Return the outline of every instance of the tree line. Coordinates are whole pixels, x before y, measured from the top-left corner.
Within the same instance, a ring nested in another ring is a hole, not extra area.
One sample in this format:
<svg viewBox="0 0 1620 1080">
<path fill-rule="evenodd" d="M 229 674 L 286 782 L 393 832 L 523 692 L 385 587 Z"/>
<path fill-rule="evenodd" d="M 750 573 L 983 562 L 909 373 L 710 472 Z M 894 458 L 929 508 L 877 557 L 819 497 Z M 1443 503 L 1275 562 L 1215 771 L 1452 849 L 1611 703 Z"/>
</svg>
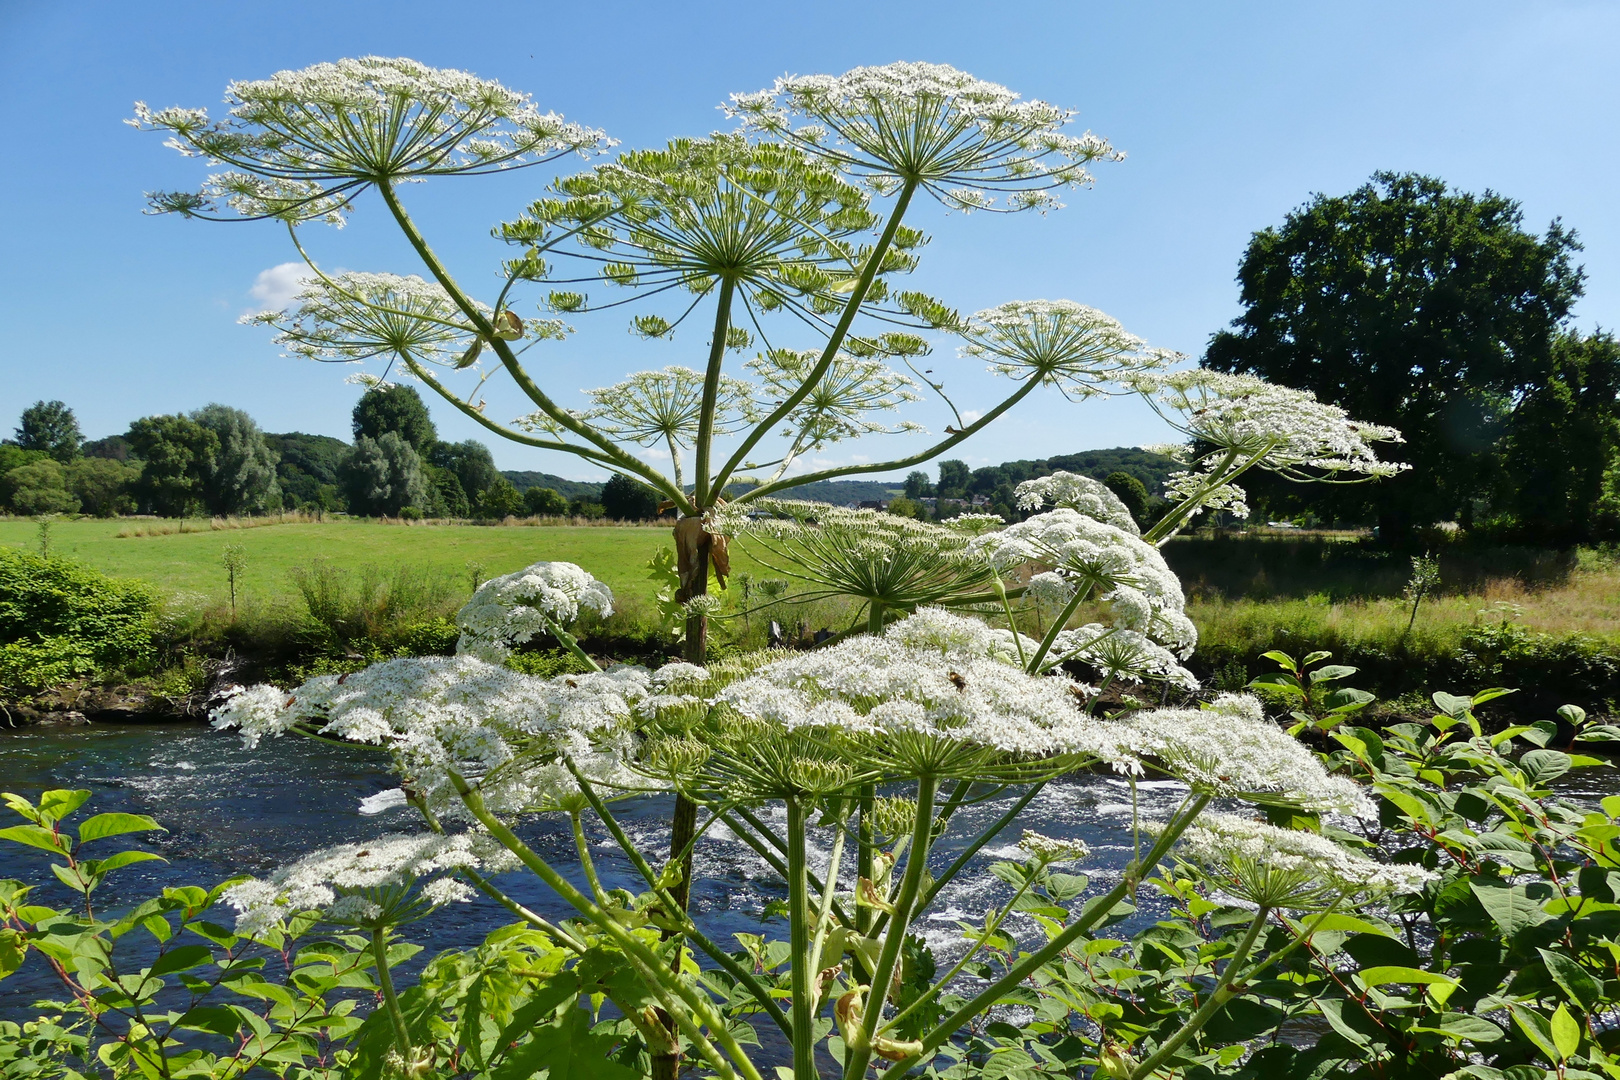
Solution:
<svg viewBox="0 0 1620 1080">
<path fill-rule="evenodd" d="M 512 515 L 567 515 L 639 518 L 656 516 L 658 505 L 648 489 L 609 482 L 598 496 L 569 499 L 550 486 L 530 486 L 521 491 L 497 469 L 489 449 L 479 441 L 441 441 L 425 405 L 413 387 L 392 386 L 369 389 L 352 410 L 353 445 L 328 436 L 265 433 L 245 411 L 214 403 L 188 413 L 138 418 L 125 433 L 86 441 L 71 409 L 61 401 L 39 401 L 23 412 L 13 438 L 0 443 L 0 509 L 19 514 L 81 513 L 104 517 L 140 513 L 169 517 L 253 515 L 288 510 L 390 517 L 501 518 Z"/>
</svg>

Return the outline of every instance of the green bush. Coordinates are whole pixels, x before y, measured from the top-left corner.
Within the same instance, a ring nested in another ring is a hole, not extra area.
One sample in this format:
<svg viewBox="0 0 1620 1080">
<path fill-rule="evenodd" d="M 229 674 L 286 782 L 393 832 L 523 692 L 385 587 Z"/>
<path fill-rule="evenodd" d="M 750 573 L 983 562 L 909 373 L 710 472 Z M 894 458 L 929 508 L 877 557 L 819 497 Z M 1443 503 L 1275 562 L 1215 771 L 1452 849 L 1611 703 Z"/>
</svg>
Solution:
<svg viewBox="0 0 1620 1080">
<path fill-rule="evenodd" d="M 74 678 L 101 678 L 120 668 L 142 668 L 155 655 L 156 597 L 146 583 L 112 578 L 69 560 L 45 558 L 13 549 L 0 549 L 0 688 L 9 693 L 31 692 Z"/>
</svg>

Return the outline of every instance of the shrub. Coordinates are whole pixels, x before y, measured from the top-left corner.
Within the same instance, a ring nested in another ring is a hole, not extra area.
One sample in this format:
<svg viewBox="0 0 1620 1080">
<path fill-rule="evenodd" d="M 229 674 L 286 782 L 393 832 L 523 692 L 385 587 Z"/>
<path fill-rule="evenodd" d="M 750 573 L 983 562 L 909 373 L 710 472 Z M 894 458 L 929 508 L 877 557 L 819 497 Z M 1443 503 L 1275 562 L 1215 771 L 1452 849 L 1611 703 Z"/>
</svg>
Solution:
<svg viewBox="0 0 1620 1080">
<path fill-rule="evenodd" d="M 62 465 L 48 458 L 15 468 L 0 479 L 0 492 L 16 513 L 28 515 L 55 513 L 74 513 L 80 508 L 80 501 L 67 488 L 67 474 Z"/>
<path fill-rule="evenodd" d="M 11 549 L 0 549 L 0 688 L 12 693 L 31 692 L 74 678 L 101 678 L 118 668 L 138 668 L 150 662 L 155 652 L 156 599 L 145 583 L 112 578 L 68 560 L 50 559 Z"/>
</svg>

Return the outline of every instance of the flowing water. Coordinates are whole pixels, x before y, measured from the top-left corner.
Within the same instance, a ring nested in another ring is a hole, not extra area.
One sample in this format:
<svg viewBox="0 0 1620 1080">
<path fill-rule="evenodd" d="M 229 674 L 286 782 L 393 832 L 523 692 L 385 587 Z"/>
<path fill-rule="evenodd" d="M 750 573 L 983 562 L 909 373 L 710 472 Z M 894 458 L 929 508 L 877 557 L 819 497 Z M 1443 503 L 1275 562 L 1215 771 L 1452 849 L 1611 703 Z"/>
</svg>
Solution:
<svg viewBox="0 0 1620 1080">
<path fill-rule="evenodd" d="M 385 754 L 287 736 L 247 750 L 238 736 L 190 723 L 0 730 L 0 789 L 34 798 L 48 788 L 89 788 L 94 797 L 81 814 L 117 810 L 151 815 L 169 831 L 135 839 L 167 861 L 140 864 L 115 873 L 95 896 L 100 912 L 116 912 L 171 885 L 213 885 L 233 875 L 266 873 L 319 846 L 420 829 L 415 812 L 404 806 L 369 817 L 358 813 L 361 799 L 394 785 Z M 1011 890 L 987 871 L 996 860 L 1019 858 L 1015 843 L 1023 828 L 1087 842 L 1093 853 L 1078 869 L 1090 876 L 1092 895 L 1113 885 L 1132 854 L 1130 785 L 1109 776 L 1085 773 L 1053 782 L 947 887 L 917 928 L 934 948 L 943 968 L 961 952 L 958 920 L 979 921 L 987 907 L 1005 902 Z M 701 841 L 692 907 L 711 938 L 724 943 L 737 933 L 761 933 L 764 906 L 784 894 L 768 864 L 720 826 Z M 452 905 L 405 929 L 406 937 L 424 946 L 423 959 L 445 949 L 471 946 L 511 918 L 505 910 L 481 896 L 470 903 Z M 641 798 L 614 805 L 626 830 L 655 864 L 666 854 L 670 799 Z M 57 995 L 61 989 L 36 955 L 21 970 L 0 984 L 0 1019 L 24 1019 L 38 998 Z M 970 839 L 1012 806 L 1013 795 L 961 809 L 931 862 L 936 872 L 953 860 Z M 63 906 L 71 895 L 51 878 L 45 854 L 8 843 L 0 845 L 0 877 L 48 884 L 36 897 Z M 519 832 L 559 869 L 576 863 L 567 821 L 554 816 L 528 820 Z M 607 885 L 642 892 L 642 883 L 603 828 L 593 836 L 593 856 Z M 1620 790 L 1620 771 L 1580 769 L 1560 785 L 1565 796 L 1590 803 Z M 566 919 L 573 911 L 520 871 L 499 880 L 516 899 L 549 917 Z M 1164 818 L 1186 791 L 1173 781 L 1147 781 L 1136 786 L 1142 818 Z M 1162 916 L 1166 905 L 1150 890 L 1140 892 L 1140 910 L 1121 929 L 1127 933 Z M 827 832 L 811 835 L 810 850 L 824 866 Z M 1011 927 L 1027 946 L 1036 936 L 1015 918 Z M 786 927 L 774 919 L 769 933 L 786 938 Z"/>
<path fill-rule="evenodd" d="M 0 733 L 0 789 L 34 798 L 49 788 L 87 788 L 94 793 L 83 814 L 116 810 L 150 815 L 169 831 L 129 838 L 166 859 L 118 870 L 95 895 L 99 911 L 113 912 L 157 893 L 164 886 L 213 884 L 239 874 L 263 875 L 316 847 L 420 829 L 418 817 L 408 806 L 365 817 L 357 810 L 361 799 L 395 785 L 382 753 L 292 737 L 266 740 L 249 750 L 236 735 L 189 723 L 26 729 Z M 1084 774 L 1049 784 L 1013 824 L 944 890 L 918 928 L 946 963 L 959 953 L 958 920 L 978 921 L 987 907 L 1004 902 L 1011 890 L 987 872 L 991 862 L 1019 858 L 1015 843 L 1023 828 L 1085 841 L 1094 852 L 1082 867 L 1097 889 L 1110 887 L 1131 856 L 1131 791 L 1125 781 Z M 727 943 L 735 933 L 761 933 L 764 905 L 784 894 L 763 858 L 718 826 L 701 841 L 692 907 L 711 938 Z M 407 937 L 425 947 L 423 956 L 474 944 L 512 917 L 481 895 L 471 903 L 453 905 L 404 930 Z M 648 797 L 615 804 L 615 813 L 648 857 L 666 854 L 670 798 Z M 950 863 L 979 831 L 1011 808 L 1011 794 L 961 809 L 931 862 L 936 871 Z M 15 1019 L 37 999 L 60 989 L 36 956 L 0 986 L 0 1017 Z M 0 877 L 51 883 L 37 897 L 64 906 L 71 895 L 51 878 L 46 854 L 8 843 L 0 845 Z M 576 861 L 567 821 L 555 815 L 528 821 L 519 832 L 555 866 L 572 867 Z M 604 829 L 596 830 L 593 855 L 606 884 L 640 892 L 645 887 Z M 549 917 L 566 918 L 573 912 L 523 871 L 499 879 L 516 899 Z M 1137 786 L 1143 817 L 1164 817 L 1185 792 L 1178 783 L 1148 781 Z M 826 830 L 810 836 L 811 855 L 825 867 Z M 1157 917 L 1144 892 L 1138 921 Z M 785 924 L 770 931 L 785 938 Z"/>
</svg>

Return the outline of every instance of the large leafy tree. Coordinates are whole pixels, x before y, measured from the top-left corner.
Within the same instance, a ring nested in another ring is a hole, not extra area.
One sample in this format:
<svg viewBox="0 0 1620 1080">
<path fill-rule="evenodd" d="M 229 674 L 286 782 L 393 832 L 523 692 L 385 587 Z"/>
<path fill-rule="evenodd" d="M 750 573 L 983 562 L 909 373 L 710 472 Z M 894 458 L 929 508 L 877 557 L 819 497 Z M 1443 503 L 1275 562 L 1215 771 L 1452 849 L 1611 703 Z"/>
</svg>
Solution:
<svg viewBox="0 0 1620 1080">
<path fill-rule="evenodd" d="M 161 415 L 138 419 L 132 424 L 127 436 L 132 450 L 143 462 L 141 476 L 136 485 L 137 500 L 143 508 L 162 516 L 178 517 L 202 514 L 207 507 L 206 485 L 220 450 L 220 439 L 214 431 L 185 416 Z"/>
<path fill-rule="evenodd" d="M 1604 495 L 1606 471 L 1615 463 L 1620 447 L 1620 344 L 1611 333 L 1599 332 L 1589 336 L 1572 333 L 1560 336 L 1554 345 L 1547 379 L 1518 403 L 1508 423 L 1504 449 L 1504 488 L 1501 501 L 1521 536 L 1542 542 L 1571 543 L 1593 539 L 1598 528 L 1597 509 Z"/>
<path fill-rule="evenodd" d="M 1487 496 L 1496 476 L 1495 445 L 1516 399 L 1546 381 L 1555 333 L 1582 291 L 1583 271 L 1572 262 L 1577 239 L 1556 220 L 1539 236 L 1524 230 L 1520 204 L 1499 194 L 1454 192 L 1437 178 L 1384 172 L 1346 196 L 1318 195 L 1274 226 L 1253 235 L 1238 272 L 1244 313 L 1211 341 L 1203 364 L 1219 371 L 1252 374 L 1309 391 L 1363 419 L 1400 428 L 1408 442 L 1386 455 L 1413 465 L 1409 473 L 1384 486 L 1342 489 L 1330 502 L 1333 512 L 1377 519 L 1391 537 L 1421 522 L 1470 515 L 1475 502 Z M 1256 495 L 1271 495 L 1277 484 L 1256 485 Z"/>
<path fill-rule="evenodd" d="M 420 460 L 414 449 L 397 433 L 389 431 L 375 440 L 363 435 L 357 438 L 353 452 L 344 464 L 341 473 L 352 513 L 374 516 L 397 516 L 407 505 L 421 509 L 429 503 L 431 493 L 422 473 Z"/>
<path fill-rule="evenodd" d="M 204 479 L 204 497 L 210 512 L 216 515 L 251 514 L 279 508 L 283 500 L 277 477 L 278 455 L 268 446 L 263 432 L 246 412 L 219 404 L 211 404 L 192 412 L 190 418 L 215 434 L 219 441 L 219 449 Z"/>
<path fill-rule="evenodd" d="M 658 497 L 654 491 L 622 474 L 614 474 L 604 485 L 601 495 L 601 501 L 606 517 L 618 520 L 646 520 L 655 517 L 658 511 Z"/>
<path fill-rule="evenodd" d="M 352 415 L 353 434 L 357 438 L 362 436 L 375 440 L 389 432 L 397 433 L 421 456 L 437 439 L 437 431 L 425 404 L 414 387 L 393 384 L 379 384 L 367 390 L 354 407 Z"/>
<path fill-rule="evenodd" d="M 71 409 L 61 401 L 38 401 L 23 411 L 15 435 L 16 443 L 20 448 L 43 451 L 59 462 L 65 464 L 79 457 L 84 440 L 78 423 Z"/>
</svg>

